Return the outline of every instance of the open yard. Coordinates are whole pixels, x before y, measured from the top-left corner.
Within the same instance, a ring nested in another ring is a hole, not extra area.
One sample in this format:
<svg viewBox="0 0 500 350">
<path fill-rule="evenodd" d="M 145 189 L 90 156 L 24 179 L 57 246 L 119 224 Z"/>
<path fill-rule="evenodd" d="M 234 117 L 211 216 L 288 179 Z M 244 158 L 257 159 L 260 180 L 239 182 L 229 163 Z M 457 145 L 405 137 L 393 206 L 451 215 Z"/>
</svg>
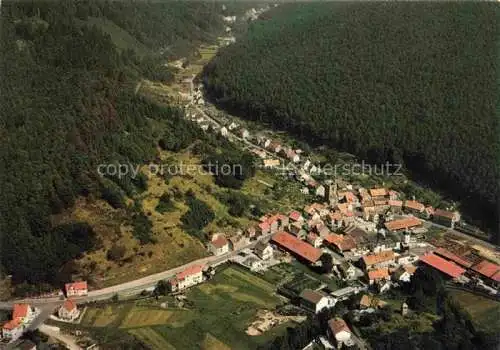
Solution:
<svg viewBox="0 0 500 350">
<path fill-rule="evenodd" d="M 483 331 L 496 333 L 500 332 L 500 320 L 498 316 L 500 315 L 500 302 L 495 301 L 485 297 L 464 291 L 454 290 L 450 292 L 454 299 L 463 307 L 465 311 L 469 313 L 476 327 Z"/>
<path fill-rule="evenodd" d="M 184 308 L 177 308 L 173 303 L 169 303 L 170 308 L 162 308 L 158 305 L 164 301 L 134 302 L 101 307 L 89 307 L 81 325 L 87 327 L 116 327 L 127 331 L 157 349 L 253 349 L 277 336 L 293 323 L 288 322 L 280 325 L 259 336 L 251 336 L 246 333 L 246 329 L 256 318 L 258 310 L 272 310 L 284 301 L 275 294 L 275 285 L 257 275 L 237 266 L 230 265 L 222 267 L 211 280 L 190 289 L 185 294 L 187 298 Z"/>
</svg>

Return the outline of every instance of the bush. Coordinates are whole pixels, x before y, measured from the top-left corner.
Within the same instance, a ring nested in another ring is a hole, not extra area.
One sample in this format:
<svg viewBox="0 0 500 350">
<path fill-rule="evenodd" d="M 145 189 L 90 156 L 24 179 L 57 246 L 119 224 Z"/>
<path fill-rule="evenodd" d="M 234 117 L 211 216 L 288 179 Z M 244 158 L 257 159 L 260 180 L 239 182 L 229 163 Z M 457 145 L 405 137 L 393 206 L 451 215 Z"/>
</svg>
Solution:
<svg viewBox="0 0 500 350">
<path fill-rule="evenodd" d="M 108 260 L 113 261 L 119 261 L 124 257 L 126 250 L 126 248 L 125 247 L 114 244 L 107 252 L 107 254 L 106 256 Z"/>
</svg>

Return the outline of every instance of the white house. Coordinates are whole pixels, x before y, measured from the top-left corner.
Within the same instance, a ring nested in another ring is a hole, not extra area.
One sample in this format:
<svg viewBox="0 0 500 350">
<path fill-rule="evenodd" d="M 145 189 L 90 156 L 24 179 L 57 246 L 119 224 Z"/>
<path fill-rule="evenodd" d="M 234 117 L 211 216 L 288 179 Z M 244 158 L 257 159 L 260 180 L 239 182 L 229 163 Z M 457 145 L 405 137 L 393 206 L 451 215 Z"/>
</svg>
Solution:
<svg viewBox="0 0 500 350">
<path fill-rule="evenodd" d="M 87 295 L 88 291 L 87 281 L 78 281 L 80 282 L 67 283 L 65 286 L 66 295 L 68 298 L 74 296 L 83 296 Z"/>
<path fill-rule="evenodd" d="M 264 241 L 259 241 L 256 245 L 254 249 L 254 252 L 260 259 L 264 260 L 268 260 L 272 259 L 273 255 L 273 248 L 267 243 L 262 242 Z"/>
<path fill-rule="evenodd" d="M 18 320 L 13 319 L 4 324 L 2 328 L 2 334 L 3 338 L 7 339 L 12 341 L 17 339 L 22 335 L 24 328 L 23 324 Z"/>
<path fill-rule="evenodd" d="M 326 193 L 326 190 L 324 186 L 322 185 L 321 185 L 317 187 L 315 192 L 316 196 L 323 197 L 325 197 Z"/>
<path fill-rule="evenodd" d="M 61 319 L 71 321 L 75 320 L 80 315 L 80 311 L 78 309 L 76 304 L 73 300 L 69 299 L 68 298 L 60 308 L 59 307 L 58 313 L 58 317 Z"/>
<path fill-rule="evenodd" d="M 303 165 L 302 167 L 306 172 L 311 164 L 310 160 L 306 160 L 306 161 Z"/>
<path fill-rule="evenodd" d="M 34 309 L 28 304 L 14 304 L 13 309 L 13 313 L 12 318 L 13 320 L 17 320 L 22 323 L 20 324 L 25 324 L 29 323 L 35 318 L 36 314 Z"/>
<path fill-rule="evenodd" d="M 310 289 L 305 289 L 300 293 L 301 302 L 301 306 L 317 314 L 318 313 L 325 308 L 333 307 L 336 301 L 335 299 L 324 294 Z"/>
<path fill-rule="evenodd" d="M 209 244 L 209 250 L 215 255 L 221 255 L 229 252 L 230 251 L 230 247 L 229 242 L 222 234 L 216 234 L 218 235 L 214 235 L 214 236 Z"/>
<path fill-rule="evenodd" d="M 228 126 L 228 130 L 233 130 L 237 128 L 238 126 L 238 124 L 233 122 Z"/>
<path fill-rule="evenodd" d="M 227 137 L 228 133 L 228 130 L 225 126 L 221 128 L 220 131 L 220 132 L 223 137 Z"/>
<path fill-rule="evenodd" d="M 416 269 L 417 268 L 413 265 L 409 264 L 409 265 L 400 266 L 393 274 L 392 276 L 392 280 L 396 282 L 410 282 L 411 278 L 411 276 L 415 273 Z"/>
<path fill-rule="evenodd" d="M 189 267 L 183 271 L 179 273 L 173 278 L 169 280 L 169 283 L 172 291 L 180 291 L 197 284 L 203 282 L 203 271 L 204 265 L 194 265 Z"/>
<path fill-rule="evenodd" d="M 345 321 L 341 318 L 336 318 L 328 321 L 328 334 L 330 338 L 337 346 L 337 348 L 341 348 L 344 345 L 349 346 L 353 344 L 352 337 L 352 333 Z"/>
</svg>

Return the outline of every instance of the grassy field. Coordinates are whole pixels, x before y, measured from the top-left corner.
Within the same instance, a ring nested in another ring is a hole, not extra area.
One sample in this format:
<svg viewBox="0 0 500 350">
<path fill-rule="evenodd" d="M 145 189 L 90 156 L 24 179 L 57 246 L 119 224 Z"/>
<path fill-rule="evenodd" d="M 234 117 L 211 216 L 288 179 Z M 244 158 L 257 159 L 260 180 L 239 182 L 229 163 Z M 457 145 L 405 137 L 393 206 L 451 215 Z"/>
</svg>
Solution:
<svg viewBox="0 0 500 350">
<path fill-rule="evenodd" d="M 120 328 L 134 335 L 156 349 L 243 349 L 253 349 L 280 334 L 291 324 L 281 325 L 259 336 L 251 337 L 244 332 L 254 319 L 258 309 L 273 309 L 283 301 L 275 293 L 275 285 L 258 276 L 238 266 L 231 265 L 222 267 L 212 279 L 187 291 L 187 308 L 172 307 L 164 309 L 158 306 L 162 301 L 134 302 L 102 307 L 89 307 L 82 321 L 82 327 L 111 327 Z M 168 306 L 174 306 L 172 302 Z"/>
<path fill-rule="evenodd" d="M 452 296 L 463 308 L 468 313 L 469 313 L 476 327 L 477 327 L 481 330 L 488 332 L 496 333 L 500 332 L 500 320 L 498 316 L 500 313 L 500 303 L 490 299 L 464 291 L 454 290 L 450 292 Z"/>
</svg>

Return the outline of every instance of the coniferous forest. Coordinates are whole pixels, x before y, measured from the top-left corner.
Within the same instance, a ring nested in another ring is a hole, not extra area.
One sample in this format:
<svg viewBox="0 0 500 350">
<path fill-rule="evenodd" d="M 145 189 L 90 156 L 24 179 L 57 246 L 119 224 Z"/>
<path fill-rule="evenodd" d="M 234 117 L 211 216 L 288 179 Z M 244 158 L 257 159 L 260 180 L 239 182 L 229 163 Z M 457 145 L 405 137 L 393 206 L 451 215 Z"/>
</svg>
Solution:
<svg viewBox="0 0 500 350">
<path fill-rule="evenodd" d="M 476 219 L 475 223 L 498 231 L 498 214 L 500 135 L 497 109 L 498 87 L 497 80 L 499 7 L 493 3 L 410 3 L 406 2 L 362 3 L 332 3 L 287 4 L 272 10 L 250 26 L 246 37 L 222 51 L 204 70 L 204 82 L 213 101 L 232 112 L 256 120 L 272 123 L 276 128 L 288 130 L 316 145 L 328 145 L 356 154 L 359 158 L 376 163 L 390 162 L 401 163 L 419 179 L 462 203 L 461 209 L 467 219 Z"/>
<path fill-rule="evenodd" d="M 1 276 L 12 275 L 14 282 L 58 284 L 68 278 L 58 274 L 62 265 L 97 244 L 91 228 L 85 223 L 53 227 L 49 217 L 73 205 L 76 197 L 82 195 L 105 199 L 114 207 L 123 207 L 123 185 L 97 176 L 97 164 L 125 161 L 140 163 L 153 159 L 160 137 L 175 143 L 184 142 L 193 126 L 182 118 L 182 112 L 176 108 L 160 107 L 134 95 L 134 89 L 140 77 L 147 77 L 156 72 L 164 72 L 159 79 L 169 79 L 172 75 L 164 66 L 165 60 L 182 54 L 201 41 L 209 40 L 224 26 L 213 3 L 82 1 L 37 1 L 4 1 L 1 8 L 0 79 L 1 102 L 0 117 L 0 237 Z M 94 23 L 102 23 L 117 29 L 127 40 L 118 40 Z M 135 229 L 143 242 L 148 240 L 146 224 Z M 153 121 L 163 129 L 152 128 Z M 132 184 L 139 189 L 142 184 Z"/>
</svg>

